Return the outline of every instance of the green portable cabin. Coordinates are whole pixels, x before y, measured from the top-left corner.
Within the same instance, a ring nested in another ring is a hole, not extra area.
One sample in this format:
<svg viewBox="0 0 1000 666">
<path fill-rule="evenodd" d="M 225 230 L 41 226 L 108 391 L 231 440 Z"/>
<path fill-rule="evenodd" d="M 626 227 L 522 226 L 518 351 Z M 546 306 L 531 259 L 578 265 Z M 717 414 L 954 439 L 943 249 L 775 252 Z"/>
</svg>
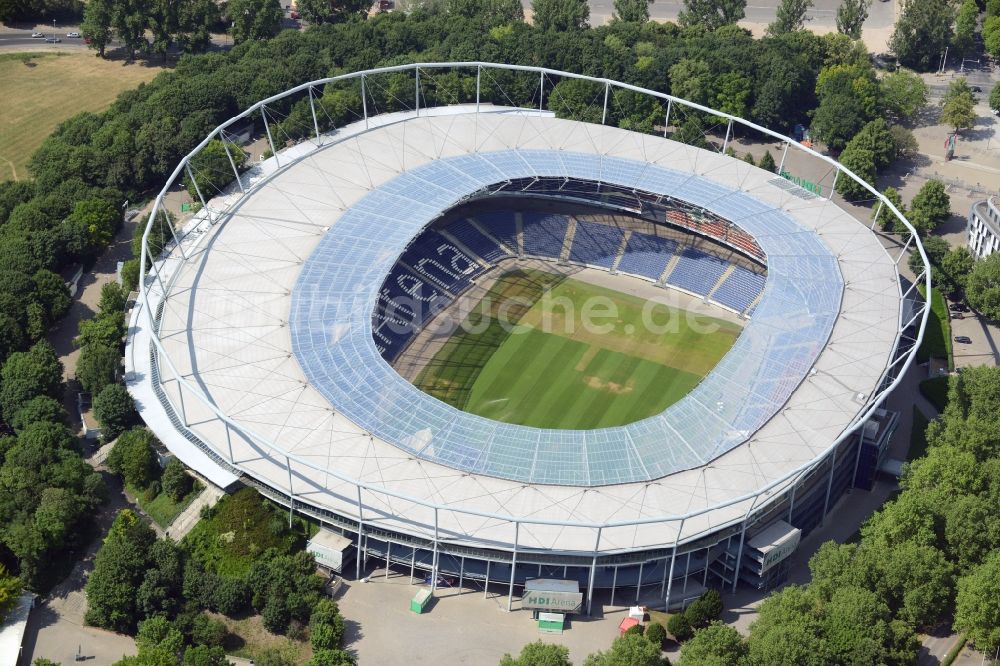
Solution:
<svg viewBox="0 0 1000 666">
<path fill-rule="evenodd" d="M 562 613 L 540 612 L 538 615 L 538 629 L 543 632 L 550 633 L 563 633 L 564 627 L 565 615 Z"/>
<path fill-rule="evenodd" d="M 410 610 L 415 613 L 422 614 L 426 609 L 432 598 L 432 594 L 430 588 L 424 588 L 419 590 L 411 600 L 410 605 Z"/>
</svg>

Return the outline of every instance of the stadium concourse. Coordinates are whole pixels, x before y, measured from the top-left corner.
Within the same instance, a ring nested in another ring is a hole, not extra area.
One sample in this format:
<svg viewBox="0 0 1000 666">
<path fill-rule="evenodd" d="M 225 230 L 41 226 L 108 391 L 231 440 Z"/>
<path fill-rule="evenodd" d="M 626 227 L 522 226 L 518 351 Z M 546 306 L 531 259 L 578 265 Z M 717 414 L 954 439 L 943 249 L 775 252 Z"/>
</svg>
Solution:
<svg viewBox="0 0 1000 666">
<path fill-rule="evenodd" d="M 147 424 L 180 459 L 225 487 L 240 480 L 351 539 L 359 557 L 388 558 L 394 565 L 506 586 L 509 609 L 526 580 L 542 577 L 578 580 L 588 608 L 593 588 L 630 587 L 649 605 L 676 606 L 708 586 L 771 585 L 782 577 L 780 562 L 848 487 L 869 484 L 893 419 L 870 403 L 906 356 L 904 299 L 895 263 L 869 229 L 834 204 L 740 160 L 659 137 L 558 118 L 547 112 L 476 104 L 377 115 L 277 153 L 213 200 L 154 261 L 131 321 L 126 359 L 128 385 Z M 452 299 L 495 262 L 521 254 L 617 271 L 692 294 L 749 319 L 731 350 L 694 390 L 657 416 L 597 431 L 542 429 L 492 421 L 444 404 L 408 383 L 387 363 L 426 321 L 410 315 L 391 337 L 381 333 L 401 297 Z M 643 231 L 558 215 L 442 221 L 458 204 L 533 187 L 531 195 L 647 215 Z M 464 252 L 464 270 L 439 272 L 441 247 Z M 704 247 L 706 242 L 729 253 L 728 260 Z M 874 414 L 862 434 L 860 416 Z"/>
</svg>

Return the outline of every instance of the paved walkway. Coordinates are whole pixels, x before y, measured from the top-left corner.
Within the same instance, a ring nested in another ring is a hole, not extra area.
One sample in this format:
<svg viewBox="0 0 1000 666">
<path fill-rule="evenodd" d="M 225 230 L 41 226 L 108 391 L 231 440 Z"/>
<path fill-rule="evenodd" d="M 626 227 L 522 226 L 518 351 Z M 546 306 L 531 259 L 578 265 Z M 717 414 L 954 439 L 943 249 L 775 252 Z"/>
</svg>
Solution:
<svg viewBox="0 0 1000 666">
<path fill-rule="evenodd" d="M 174 521 L 166 530 L 166 535 L 178 542 L 190 532 L 200 519 L 202 508 L 214 506 L 217 501 L 226 493 L 222 490 L 202 477 L 197 477 L 204 487 L 202 491 Z"/>
</svg>

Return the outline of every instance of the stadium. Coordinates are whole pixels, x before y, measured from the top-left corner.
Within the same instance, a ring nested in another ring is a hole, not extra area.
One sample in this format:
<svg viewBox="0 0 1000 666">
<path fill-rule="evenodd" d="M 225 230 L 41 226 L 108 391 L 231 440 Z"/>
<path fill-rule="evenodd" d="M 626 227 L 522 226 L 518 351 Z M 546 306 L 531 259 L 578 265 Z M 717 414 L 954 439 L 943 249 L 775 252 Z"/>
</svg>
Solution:
<svg viewBox="0 0 1000 666">
<path fill-rule="evenodd" d="M 928 312 L 896 269 L 906 250 L 924 252 L 910 224 L 870 186 L 864 187 L 909 230 L 903 246 L 887 249 L 871 228 L 822 195 L 725 154 L 736 129 L 779 142 L 784 148 L 823 166 L 832 180 L 857 177 L 839 164 L 785 137 L 728 114 L 626 84 L 545 69 L 483 63 L 441 63 L 385 68 L 314 81 L 260 102 L 215 130 L 181 163 L 158 198 L 143 237 L 143 276 L 126 347 L 127 385 L 145 422 L 181 461 L 224 488 L 240 482 L 325 525 L 355 553 L 354 576 L 373 557 L 404 571 L 505 593 L 509 611 L 527 581 L 538 578 L 577 581 L 587 613 L 598 589 L 660 607 L 679 607 L 708 587 L 773 586 L 786 574 L 782 562 L 850 488 L 869 488 L 896 420 L 880 406 L 914 357 Z M 225 142 L 231 170 L 224 186 L 206 192 L 199 153 L 239 124 L 256 118 L 268 137 L 270 154 L 241 174 Z M 546 97 L 564 79 L 590 86 L 596 101 L 589 122 L 570 119 Z M 672 122 L 686 112 L 718 120 L 719 134 L 700 148 L 670 139 Z M 177 231 L 167 220 L 165 196 L 183 180 L 196 192 L 202 209 Z M 641 97 L 663 121 L 632 131 L 609 123 L 623 103 Z M 331 127 L 321 96 L 356 90 L 356 120 Z M 274 142 L 284 112 L 306 120 L 310 136 Z M 462 84 L 449 103 L 426 104 L 431 87 L 457 72 Z M 388 108 L 384 90 L 408 78 L 409 99 Z M 531 104 L 507 102 L 534 80 Z"/>
</svg>

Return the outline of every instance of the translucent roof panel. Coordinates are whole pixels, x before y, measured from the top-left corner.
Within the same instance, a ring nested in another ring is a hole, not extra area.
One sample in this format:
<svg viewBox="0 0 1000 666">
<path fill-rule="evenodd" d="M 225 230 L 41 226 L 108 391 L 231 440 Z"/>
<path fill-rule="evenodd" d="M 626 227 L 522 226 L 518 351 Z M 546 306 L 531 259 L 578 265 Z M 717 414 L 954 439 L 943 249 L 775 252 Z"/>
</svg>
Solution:
<svg viewBox="0 0 1000 666">
<path fill-rule="evenodd" d="M 744 442 L 780 410 L 824 349 L 839 312 L 844 283 L 836 259 L 815 233 L 798 225 L 789 215 L 743 193 L 702 177 L 638 161 L 584 153 L 530 150 L 503 150 L 436 160 L 405 172 L 367 194 L 334 224 L 305 263 L 293 291 L 289 319 L 293 351 L 310 383 L 344 416 L 373 435 L 417 457 L 465 471 L 530 483 L 587 486 L 647 481 L 705 464 Z M 550 430 L 500 423 L 459 410 L 424 393 L 402 378 L 379 354 L 372 336 L 372 317 L 382 283 L 412 240 L 444 211 L 488 184 L 532 176 L 587 179 L 676 197 L 733 220 L 754 236 L 767 256 L 769 274 L 764 293 L 751 319 L 729 353 L 690 393 L 658 415 L 620 427 L 591 430 Z"/>
</svg>

